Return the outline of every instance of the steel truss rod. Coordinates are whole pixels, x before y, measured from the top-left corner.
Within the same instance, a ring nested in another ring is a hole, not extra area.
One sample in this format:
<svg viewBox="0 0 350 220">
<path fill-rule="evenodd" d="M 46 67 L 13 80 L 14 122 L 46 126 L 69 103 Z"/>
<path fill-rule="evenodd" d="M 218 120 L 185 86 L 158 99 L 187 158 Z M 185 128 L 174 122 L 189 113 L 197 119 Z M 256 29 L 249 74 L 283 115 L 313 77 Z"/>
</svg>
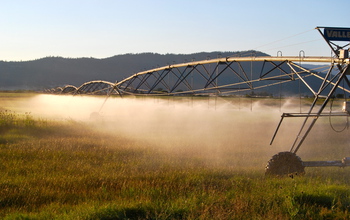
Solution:
<svg viewBox="0 0 350 220">
<path fill-rule="evenodd" d="M 301 76 L 293 67 L 290 63 L 291 62 L 287 62 L 288 65 L 291 69 L 298 77 L 309 89 L 316 97 L 316 93 L 313 89 Z"/>
<path fill-rule="evenodd" d="M 321 75 L 316 74 L 311 71 L 304 68 L 303 67 L 296 64 L 292 62 L 289 62 L 289 65 L 295 66 L 302 70 L 304 72 L 306 72 L 324 81 L 321 87 L 319 87 L 323 89 L 323 90 L 330 84 L 334 86 L 335 84 L 332 79 L 330 80 L 328 80 L 329 77 L 334 67 L 334 64 L 331 65 L 330 68 L 327 73 L 325 77 L 319 76 Z M 349 93 L 350 93 L 350 90 L 347 89 L 339 85 L 338 84 L 338 88 L 343 90 Z M 350 83 L 348 83 L 349 81 L 347 77 L 344 77 L 344 79 L 348 84 L 350 88 Z M 291 68 L 294 72 L 295 73 L 300 77 L 299 72 L 293 70 L 295 69 L 293 68 Z M 305 81 L 305 85 L 307 84 L 307 87 L 308 85 Z M 340 72 L 341 70 L 343 68 L 340 68 Z M 333 77 L 333 78 L 334 79 L 336 76 Z M 321 90 L 319 93 L 322 92 Z"/>
<path fill-rule="evenodd" d="M 117 86 L 115 85 L 108 91 L 108 92 L 106 97 L 99 110 L 98 113 L 100 113 L 106 102 L 109 97 L 113 92 L 113 91 L 117 91 L 117 92 L 120 96 L 121 98 L 122 96 Z M 118 82 L 114 83 L 116 84 Z"/>
<path fill-rule="evenodd" d="M 216 65 L 216 66 L 213 71 L 210 75 L 208 80 L 204 87 L 205 88 L 207 88 L 211 83 L 215 82 L 220 75 L 232 64 L 232 62 L 227 65 L 228 64 L 225 62 L 218 62 Z M 218 73 L 219 69 L 219 66 L 223 64 L 226 64 L 226 66 L 219 72 Z M 215 85 L 217 86 L 216 82 Z"/>
<path fill-rule="evenodd" d="M 303 123 L 301 128 L 294 142 L 290 151 L 292 152 L 295 146 L 297 146 L 293 153 L 296 153 L 305 139 L 308 134 L 316 121 L 318 117 L 327 116 L 348 116 L 344 113 L 336 114 L 321 114 L 324 108 L 334 93 L 335 89 L 339 88 L 349 93 L 350 93 L 348 89 L 339 86 L 340 80 L 347 80 L 346 75 L 350 74 L 350 70 L 341 69 L 341 70 L 329 80 L 328 79 L 331 75 L 332 69 L 333 71 L 334 64 L 331 65 L 325 77 L 322 77 L 292 62 L 288 62 L 288 64 L 292 70 L 298 77 L 313 93 L 315 97 L 308 112 L 309 113 L 299 113 L 301 114 L 293 113 L 283 113 L 280 121 L 271 140 L 270 145 L 272 144 L 281 125 L 284 118 L 287 117 L 305 117 L 304 123 Z M 315 76 L 318 78 L 323 80 L 317 92 L 312 89 L 310 85 L 304 80 L 305 76 L 304 77 L 300 76 L 301 72 L 297 72 L 293 67 L 294 66 L 300 68 L 302 72 L 306 72 L 310 74 L 309 76 Z M 323 104 L 320 108 L 317 113 L 312 113 L 313 110 L 319 98 L 325 98 Z M 331 85 L 333 86 L 327 96 L 322 96 L 320 95 L 325 89 Z M 306 123 L 311 116 L 315 120 L 311 123 L 309 128 L 305 129 Z M 302 132 L 305 130 L 307 131 L 302 136 Z"/>
<path fill-rule="evenodd" d="M 121 89 L 121 85 L 125 82 L 126 82 L 126 86 L 124 86 L 124 91 L 129 89 L 129 86 L 132 85 L 132 84 L 138 77 L 137 73 L 136 75 L 135 73 L 134 77 L 130 78 L 130 80 L 126 81 L 122 82 L 124 81 L 119 82 L 117 86 L 120 86 Z"/>
<path fill-rule="evenodd" d="M 176 69 L 179 73 L 180 74 L 179 77 L 176 73 L 175 75 L 178 79 L 175 83 L 170 91 L 171 94 L 182 82 L 190 91 L 193 91 L 193 89 L 191 85 L 187 80 L 186 78 L 194 71 L 194 66 L 190 65 L 189 65 L 185 67 L 185 69 L 181 72 L 179 68 L 180 67 L 176 67 Z M 190 69 L 188 73 L 185 72 L 188 71 L 189 68 Z"/>
<path fill-rule="evenodd" d="M 306 117 L 293 144 L 290 150 L 290 152 L 296 153 L 297 152 L 304 141 L 313 127 L 325 107 L 338 87 L 340 83 L 343 78 L 350 74 L 350 65 L 347 65 L 344 69 L 337 74 L 336 75 L 337 79 L 330 91 L 317 112 L 315 116 L 313 116 L 311 121 L 308 127 L 306 127 L 306 124 L 310 118 L 309 116 Z M 316 102 L 319 98 L 318 94 L 315 98 L 313 103 L 308 113 L 309 114 L 311 113 L 316 103 Z M 320 90 L 322 89 L 321 87 Z"/>
<path fill-rule="evenodd" d="M 153 74 L 147 74 L 143 75 L 143 76 L 139 83 L 134 89 L 134 91 L 136 91 L 144 84 L 148 87 L 149 87 L 147 83 L 146 84 L 147 79 Z"/>
<path fill-rule="evenodd" d="M 205 66 L 205 65 L 202 64 L 197 66 L 201 66 L 206 74 L 207 74 L 207 76 L 205 75 L 199 70 L 197 69 L 199 68 L 195 67 L 197 73 L 199 73 L 202 77 L 202 78 L 206 80 L 206 82 L 208 82 L 210 78 L 211 73 L 210 75 L 210 73 Z M 205 83 L 209 85 L 208 86 L 210 85 L 208 84 L 212 85 L 211 89 L 212 88 L 214 88 L 218 87 L 217 83 L 214 81 L 210 83 L 209 84 L 207 83 Z M 221 92 L 219 91 L 221 90 L 217 89 L 216 88 L 217 92 Z"/>
<path fill-rule="evenodd" d="M 340 112 L 338 113 L 320 113 L 322 114 L 314 113 L 308 113 L 310 114 L 306 113 L 283 113 L 281 117 L 328 117 L 333 116 L 331 117 L 335 116 L 334 117 L 340 116 L 341 117 L 348 116 L 350 115 L 344 112 Z"/>
<path fill-rule="evenodd" d="M 73 95 L 82 94 L 87 94 L 91 93 L 92 94 L 97 93 L 102 91 L 107 90 L 111 87 L 115 85 L 114 84 L 110 82 L 104 81 L 91 81 L 83 84 L 78 88 L 76 90 Z"/>
<path fill-rule="evenodd" d="M 261 70 L 260 77 L 261 80 L 266 80 L 268 79 L 264 79 L 264 77 L 273 71 L 277 69 L 278 69 L 283 72 L 286 76 L 289 76 L 289 78 L 279 78 L 279 80 L 294 80 L 294 79 L 293 75 L 288 74 L 285 70 L 280 67 L 281 66 L 287 62 L 289 61 L 285 60 L 283 61 L 279 64 L 278 65 L 271 61 L 264 61 L 263 66 Z M 271 64 L 275 67 L 273 68 L 265 73 L 266 74 L 262 74 L 265 66 L 266 62 L 272 63 Z M 276 80 L 275 78 L 274 80 Z"/>
<path fill-rule="evenodd" d="M 253 88 L 252 84 L 249 79 L 240 62 L 234 61 L 233 61 L 229 63 L 218 63 L 215 69 L 212 73 L 208 81 L 204 87 L 205 88 L 206 88 L 218 78 L 226 69 L 230 69 L 235 75 L 248 85 L 251 90 Z M 240 70 L 242 71 L 243 75 L 242 77 L 236 70 L 235 70 L 230 66 L 234 63 L 237 63 Z M 218 68 L 220 64 L 226 64 L 226 66 L 219 72 L 214 72 L 219 69 Z M 216 75 L 215 76 L 215 77 L 212 76 Z"/>
<path fill-rule="evenodd" d="M 168 88 L 167 84 L 164 82 L 163 81 L 163 80 L 167 75 L 169 72 L 169 70 L 168 69 L 164 69 L 160 75 L 157 71 L 158 75 L 158 77 L 156 77 L 156 81 L 155 82 L 148 92 L 149 93 L 151 93 L 155 88 L 155 87 L 159 85 L 159 83 L 161 83 L 167 88 Z"/>
</svg>

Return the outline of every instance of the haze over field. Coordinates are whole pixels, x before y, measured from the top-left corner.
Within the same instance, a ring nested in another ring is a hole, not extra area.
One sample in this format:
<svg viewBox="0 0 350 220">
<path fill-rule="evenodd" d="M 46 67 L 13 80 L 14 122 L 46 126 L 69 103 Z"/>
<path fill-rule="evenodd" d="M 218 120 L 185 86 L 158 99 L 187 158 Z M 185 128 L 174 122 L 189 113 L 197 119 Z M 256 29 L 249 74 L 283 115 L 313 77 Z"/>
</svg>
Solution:
<svg viewBox="0 0 350 220">
<path fill-rule="evenodd" d="M 29 112 L 36 117 L 75 121 L 79 123 L 85 123 L 93 129 L 100 129 L 113 135 L 127 138 L 153 147 L 171 151 L 175 154 L 186 155 L 206 155 L 209 164 L 226 164 L 230 166 L 241 166 L 245 167 L 256 166 L 264 167 L 268 159 L 277 152 L 289 150 L 303 119 L 293 118 L 285 119 L 275 141 L 272 146 L 269 145 L 270 141 L 283 112 L 300 112 L 299 100 L 292 99 L 288 100 L 270 100 L 228 99 L 211 97 L 202 99 L 178 97 L 162 98 L 109 98 L 106 103 L 104 97 L 41 95 L 36 95 L 30 99 L 10 104 L 12 108 Z M 349 133 L 348 129 L 341 133 L 334 132 L 330 127 L 327 118 L 320 118 L 316 125 L 300 150 L 300 156 L 304 159 L 320 158 L 329 160 L 340 159 L 350 154 L 349 144 L 346 138 Z M 345 125 L 344 120 L 333 119 L 333 126 L 340 129 Z M 101 118 L 91 118 L 91 113 L 100 111 Z M 329 151 L 327 147 L 335 145 L 340 149 L 336 152 Z M 302 110 L 309 109 L 306 104 Z"/>
</svg>

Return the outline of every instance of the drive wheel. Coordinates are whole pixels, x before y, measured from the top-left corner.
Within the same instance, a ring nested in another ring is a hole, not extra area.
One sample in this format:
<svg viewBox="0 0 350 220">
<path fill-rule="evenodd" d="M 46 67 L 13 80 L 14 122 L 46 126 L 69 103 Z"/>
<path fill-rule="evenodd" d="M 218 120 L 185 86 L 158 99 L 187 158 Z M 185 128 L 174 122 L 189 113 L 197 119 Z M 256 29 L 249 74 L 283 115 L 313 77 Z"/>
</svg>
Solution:
<svg viewBox="0 0 350 220">
<path fill-rule="evenodd" d="M 304 175 L 305 173 L 305 168 L 302 163 L 302 160 L 295 154 L 291 152 L 280 152 L 272 157 L 268 162 L 266 166 L 265 173 L 266 176 L 288 176 L 292 177 L 295 175 Z"/>
</svg>

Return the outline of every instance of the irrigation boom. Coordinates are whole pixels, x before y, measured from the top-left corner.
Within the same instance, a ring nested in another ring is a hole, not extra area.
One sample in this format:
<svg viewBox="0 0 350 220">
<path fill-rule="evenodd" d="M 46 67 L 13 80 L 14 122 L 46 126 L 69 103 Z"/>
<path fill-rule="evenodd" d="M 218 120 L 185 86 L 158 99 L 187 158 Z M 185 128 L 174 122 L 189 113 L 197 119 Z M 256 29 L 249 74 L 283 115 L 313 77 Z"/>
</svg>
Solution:
<svg viewBox="0 0 350 220">
<path fill-rule="evenodd" d="M 256 52 L 252 52 L 247 56 L 234 56 L 172 64 L 139 72 L 114 83 L 103 81 L 90 81 L 77 88 L 71 85 L 53 90 L 57 93 L 88 94 L 105 94 L 108 98 L 111 94 L 128 95 L 160 95 L 164 96 L 179 95 L 225 95 L 248 91 L 252 92 L 259 89 L 288 82 L 299 81 L 313 94 L 314 99 L 307 113 L 283 113 L 280 121 L 270 143 L 272 143 L 285 117 L 304 117 L 305 119 L 289 151 L 276 154 L 268 163 L 265 173 L 275 175 L 283 175 L 291 173 L 304 173 L 304 167 L 313 166 L 324 166 L 333 165 L 346 166 L 350 165 L 349 159 L 333 162 L 302 162 L 296 154 L 316 122 L 318 118 L 329 114 L 324 114 L 323 111 L 338 88 L 350 94 L 350 83 L 347 77 L 350 73 L 349 45 L 350 39 L 350 28 L 328 27 L 315 27 L 319 32 L 331 49 L 334 55 L 329 57 L 306 56 L 302 50 L 298 56 L 280 56 L 257 56 Z M 312 63 L 327 64 L 319 69 L 310 70 L 304 67 L 304 63 Z M 349 117 L 350 108 L 335 116 Z M 343 81 L 345 86 L 340 86 Z"/>
</svg>

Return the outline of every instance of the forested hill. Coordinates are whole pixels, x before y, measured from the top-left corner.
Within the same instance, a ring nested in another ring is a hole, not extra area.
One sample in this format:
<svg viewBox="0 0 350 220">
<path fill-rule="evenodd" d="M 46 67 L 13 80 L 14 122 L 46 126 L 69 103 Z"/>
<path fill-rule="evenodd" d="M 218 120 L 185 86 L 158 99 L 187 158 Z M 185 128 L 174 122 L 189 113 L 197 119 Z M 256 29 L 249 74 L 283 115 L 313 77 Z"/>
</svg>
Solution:
<svg viewBox="0 0 350 220">
<path fill-rule="evenodd" d="M 112 82 L 121 80 L 137 72 L 161 66 L 177 63 L 187 62 L 195 60 L 202 60 L 220 57 L 237 56 L 250 56 L 254 53 L 254 56 L 269 56 L 261 52 L 251 51 L 244 51 L 242 52 L 205 52 L 190 54 L 164 54 L 150 53 L 130 54 L 118 55 L 111 57 L 102 59 L 90 58 L 75 58 L 47 57 L 31 61 L 12 62 L 0 61 L 0 90 L 41 90 L 69 84 L 79 86 L 85 82 L 93 80 L 104 80 Z"/>
</svg>

